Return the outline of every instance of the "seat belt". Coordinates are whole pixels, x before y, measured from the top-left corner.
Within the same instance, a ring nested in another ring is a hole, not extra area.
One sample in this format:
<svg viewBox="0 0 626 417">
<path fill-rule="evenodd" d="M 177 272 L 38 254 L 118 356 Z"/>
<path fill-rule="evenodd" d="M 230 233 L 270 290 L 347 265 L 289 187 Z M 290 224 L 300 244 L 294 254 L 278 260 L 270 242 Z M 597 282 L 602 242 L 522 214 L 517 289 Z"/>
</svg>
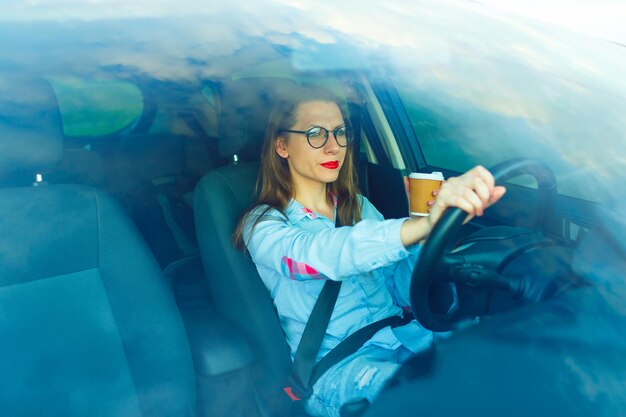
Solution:
<svg viewBox="0 0 626 417">
<path fill-rule="evenodd" d="M 342 282 L 340 281 L 327 280 L 319 296 L 308 320 L 306 326 L 296 352 L 290 375 L 288 378 L 288 384 L 284 388 L 285 393 L 294 401 L 310 397 L 312 390 L 312 386 L 309 382 L 314 367 L 315 361 L 323 340 L 333 310 L 335 305 Z"/>
<path fill-rule="evenodd" d="M 309 380 L 309 386 L 312 387 L 324 373 L 334 365 L 355 352 L 369 340 L 380 330 L 388 326 L 395 327 L 409 323 L 413 319 L 412 315 L 405 313 L 406 317 L 393 316 L 371 323 L 353 333 L 336 346 L 322 358 L 314 367 Z"/>
<path fill-rule="evenodd" d="M 329 368 L 356 351 L 379 330 L 388 326 L 394 327 L 407 323 L 411 320 L 396 316 L 389 317 L 370 324 L 356 331 L 341 342 L 329 352 L 315 365 L 315 361 L 320 348 L 340 291 L 342 281 L 327 280 L 324 285 L 310 315 L 298 346 L 287 383 L 283 390 L 293 401 L 309 398 L 312 393 L 312 388 L 315 383 Z M 336 214 L 335 227 L 339 227 L 340 223 Z"/>
</svg>

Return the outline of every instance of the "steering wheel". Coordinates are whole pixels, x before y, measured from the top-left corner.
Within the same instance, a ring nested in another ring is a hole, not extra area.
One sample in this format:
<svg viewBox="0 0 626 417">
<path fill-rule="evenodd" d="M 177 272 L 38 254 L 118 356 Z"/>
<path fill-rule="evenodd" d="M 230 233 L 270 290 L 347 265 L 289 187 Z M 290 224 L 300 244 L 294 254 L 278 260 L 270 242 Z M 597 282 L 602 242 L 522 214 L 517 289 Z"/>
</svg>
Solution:
<svg viewBox="0 0 626 417">
<path fill-rule="evenodd" d="M 422 326 L 433 331 L 450 331 L 461 318 L 457 311 L 450 313 L 437 313 L 432 310 L 429 301 L 429 293 L 435 282 L 440 281 L 454 281 L 446 276 L 450 271 L 442 267 L 442 259 L 451 252 L 454 240 L 467 214 L 459 208 L 449 208 L 444 211 L 432 230 L 423 247 L 413 272 L 410 288 L 410 300 L 413 313 Z M 553 210 L 553 206 L 556 195 L 556 180 L 552 170 L 538 160 L 527 158 L 518 158 L 505 161 L 491 168 L 496 184 L 500 184 L 508 180 L 521 175 L 530 175 L 534 177 L 538 186 L 538 199 L 535 214 L 535 228 L 549 230 L 549 216 Z"/>
</svg>

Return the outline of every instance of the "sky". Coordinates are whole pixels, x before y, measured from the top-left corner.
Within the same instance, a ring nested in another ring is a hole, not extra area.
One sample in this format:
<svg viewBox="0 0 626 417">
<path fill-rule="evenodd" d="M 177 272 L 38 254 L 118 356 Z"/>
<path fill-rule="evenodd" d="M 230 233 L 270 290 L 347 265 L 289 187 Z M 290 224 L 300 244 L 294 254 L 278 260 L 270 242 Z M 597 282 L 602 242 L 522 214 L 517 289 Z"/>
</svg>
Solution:
<svg viewBox="0 0 626 417">
<path fill-rule="evenodd" d="M 491 8 L 502 10 L 552 24 L 576 32 L 626 45 L 626 0 L 466 0 L 470 3 L 484 4 Z M 0 0 L 1 18 L 21 16 L 33 17 L 34 9 L 40 14 L 51 16 L 67 16 L 68 9 L 71 14 L 82 13 L 80 16 L 90 18 L 122 14 L 129 16 L 173 15 L 184 14 L 184 9 L 193 10 L 193 7 L 182 8 L 174 0 L 86 0 L 25 0 L 21 1 L 7 0 Z M 218 0 L 183 0 L 187 6 L 195 4 L 200 5 L 210 3 L 211 8 L 231 7 L 231 3 L 239 3 L 251 8 L 253 3 L 242 0 L 232 0 L 225 2 Z M 307 4 L 307 0 L 273 0 L 277 3 L 282 3 L 297 8 Z M 331 0 L 331 4 L 339 5 Z M 419 4 L 421 0 L 413 0 Z M 95 15 L 88 16 L 95 11 Z"/>
<path fill-rule="evenodd" d="M 598 0 L 594 1 L 566 0 L 478 0 L 478 2 L 493 8 L 528 17 L 570 30 L 594 37 L 612 41 L 626 46 L 626 0 Z"/>
</svg>

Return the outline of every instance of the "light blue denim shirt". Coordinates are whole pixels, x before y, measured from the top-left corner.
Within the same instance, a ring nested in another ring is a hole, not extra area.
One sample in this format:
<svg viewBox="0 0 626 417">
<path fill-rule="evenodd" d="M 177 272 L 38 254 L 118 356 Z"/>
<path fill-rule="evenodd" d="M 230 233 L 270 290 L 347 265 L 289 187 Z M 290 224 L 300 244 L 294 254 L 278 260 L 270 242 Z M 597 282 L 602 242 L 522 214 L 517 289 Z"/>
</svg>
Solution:
<svg viewBox="0 0 626 417">
<path fill-rule="evenodd" d="M 383 215 L 363 196 L 362 220 L 353 226 L 335 228 L 333 221 L 304 207 L 293 198 L 282 215 L 278 210 L 270 209 L 250 232 L 253 225 L 267 206 L 257 207 L 248 217 L 244 231 L 244 241 L 263 281 L 270 293 L 278 312 L 293 358 L 310 314 L 326 279 L 343 280 L 342 286 L 318 356 L 318 360 L 351 333 L 373 322 L 395 315 L 402 315 L 403 307 L 409 307 L 409 287 L 412 271 L 421 246 L 416 245 L 408 249 L 403 246 L 400 237 L 400 227 L 406 219 L 384 220 Z M 415 352 L 432 344 L 433 334 L 413 321 L 406 325 L 392 329 L 387 327 L 375 334 L 364 346 L 375 344 L 392 350 L 402 345 Z"/>
</svg>

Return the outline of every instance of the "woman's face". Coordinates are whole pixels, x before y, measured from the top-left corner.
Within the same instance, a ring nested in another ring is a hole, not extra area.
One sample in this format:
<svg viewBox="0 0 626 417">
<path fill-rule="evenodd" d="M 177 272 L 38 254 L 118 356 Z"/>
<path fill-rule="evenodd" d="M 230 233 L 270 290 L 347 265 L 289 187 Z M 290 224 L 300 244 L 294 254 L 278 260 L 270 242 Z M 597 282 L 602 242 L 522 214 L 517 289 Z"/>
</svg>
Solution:
<svg viewBox="0 0 626 417">
<path fill-rule="evenodd" d="M 329 131 L 329 137 L 323 147 L 316 149 L 309 145 L 306 135 L 301 133 L 284 133 L 276 140 L 276 151 L 279 156 L 287 160 L 295 189 L 301 191 L 303 186 L 307 187 L 330 183 L 336 181 L 345 158 L 347 148 L 339 146 L 331 131 L 346 124 L 337 103 L 322 101 L 302 102 L 295 111 L 296 121 L 290 130 L 305 131 L 313 127 L 322 127 Z"/>
</svg>

